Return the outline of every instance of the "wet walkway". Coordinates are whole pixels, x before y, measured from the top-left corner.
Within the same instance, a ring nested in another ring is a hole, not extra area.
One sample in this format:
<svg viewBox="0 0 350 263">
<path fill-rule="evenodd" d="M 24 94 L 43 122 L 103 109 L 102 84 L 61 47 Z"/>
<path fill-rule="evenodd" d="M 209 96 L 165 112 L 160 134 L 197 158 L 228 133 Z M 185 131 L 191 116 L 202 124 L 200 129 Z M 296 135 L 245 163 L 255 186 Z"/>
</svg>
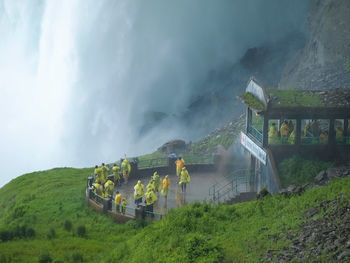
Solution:
<svg viewBox="0 0 350 263">
<path fill-rule="evenodd" d="M 191 182 L 187 186 L 186 192 L 182 193 L 180 184 L 178 184 L 176 175 L 169 175 L 170 181 L 170 186 L 167 201 L 164 196 L 159 193 L 157 202 L 154 205 L 154 212 L 165 214 L 168 209 L 181 207 L 183 205 L 191 203 L 197 201 L 201 202 L 209 199 L 209 187 L 218 182 L 222 183 L 227 181 L 228 182 L 226 178 L 219 174 L 213 173 L 190 173 L 191 177 Z M 123 198 L 127 198 L 127 206 L 135 206 L 133 197 L 134 187 L 139 179 L 129 179 L 128 183 L 115 188 L 115 189 L 122 193 Z M 141 180 L 145 191 L 150 178 Z M 165 175 L 160 175 L 163 181 Z M 145 198 L 143 198 L 143 206 L 144 204 Z"/>
</svg>

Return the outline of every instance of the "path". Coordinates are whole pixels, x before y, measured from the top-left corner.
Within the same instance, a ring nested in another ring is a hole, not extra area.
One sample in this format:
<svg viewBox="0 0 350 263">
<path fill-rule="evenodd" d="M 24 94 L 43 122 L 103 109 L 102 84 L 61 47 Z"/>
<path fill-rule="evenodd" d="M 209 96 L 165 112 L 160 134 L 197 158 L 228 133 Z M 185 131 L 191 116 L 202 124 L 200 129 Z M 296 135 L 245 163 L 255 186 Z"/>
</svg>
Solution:
<svg viewBox="0 0 350 263">
<path fill-rule="evenodd" d="M 197 201 L 201 202 L 209 199 L 208 193 L 209 187 L 218 181 L 223 182 L 227 179 L 222 176 L 222 175 L 214 173 L 190 173 L 191 177 L 191 182 L 187 186 L 186 193 L 181 193 L 181 186 L 177 183 L 177 179 L 176 175 L 169 175 L 170 181 L 170 187 L 167 202 L 165 202 L 165 197 L 158 193 L 158 200 L 154 206 L 154 212 L 165 214 L 167 210 L 173 208 L 177 208 L 185 204 L 191 203 Z M 133 195 L 134 187 L 139 179 L 129 179 L 128 184 L 123 184 L 115 189 L 122 193 L 122 196 L 127 198 L 128 206 L 134 206 L 134 200 Z M 141 180 L 145 187 L 144 186 L 145 192 L 149 179 L 150 178 Z M 163 179 L 165 175 L 160 175 Z"/>
</svg>

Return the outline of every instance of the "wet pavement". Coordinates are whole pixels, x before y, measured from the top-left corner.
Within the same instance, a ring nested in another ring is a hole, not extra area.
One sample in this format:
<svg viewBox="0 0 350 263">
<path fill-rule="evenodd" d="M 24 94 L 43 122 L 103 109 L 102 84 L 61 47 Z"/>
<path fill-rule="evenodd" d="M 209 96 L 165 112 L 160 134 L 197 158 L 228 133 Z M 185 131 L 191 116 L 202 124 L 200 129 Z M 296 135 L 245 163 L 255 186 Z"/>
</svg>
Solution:
<svg viewBox="0 0 350 263">
<path fill-rule="evenodd" d="M 182 193 L 181 187 L 178 183 L 177 175 L 169 175 L 170 181 L 170 187 L 167 199 L 162 195 L 158 192 L 158 199 L 154 205 L 154 212 L 165 214 L 168 210 L 168 209 L 181 207 L 183 205 L 198 201 L 203 202 L 201 201 L 209 200 L 209 188 L 214 184 L 218 182 L 221 184 L 227 183 L 230 181 L 220 174 L 212 173 L 194 173 L 190 174 L 191 178 L 191 182 L 187 184 L 186 192 Z M 121 186 L 114 188 L 122 194 L 123 198 L 127 198 L 127 207 L 135 207 L 133 195 L 134 187 L 137 183 L 138 179 L 136 178 L 130 178 L 127 184 L 122 184 Z M 144 190 L 146 191 L 146 187 L 149 182 L 150 178 L 146 180 L 145 179 L 141 180 L 144 186 Z M 163 181 L 165 175 L 160 175 Z M 143 198 L 143 206 L 144 204 L 145 198 Z"/>
</svg>

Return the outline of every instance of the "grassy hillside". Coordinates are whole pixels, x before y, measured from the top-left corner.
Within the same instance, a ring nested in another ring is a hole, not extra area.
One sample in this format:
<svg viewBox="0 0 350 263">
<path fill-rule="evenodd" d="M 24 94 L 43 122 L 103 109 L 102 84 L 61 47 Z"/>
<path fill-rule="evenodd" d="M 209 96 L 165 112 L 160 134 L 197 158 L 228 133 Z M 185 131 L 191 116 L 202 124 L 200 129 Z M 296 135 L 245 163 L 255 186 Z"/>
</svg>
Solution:
<svg viewBox="0 0 350 263">
<path fill-rule="evenodd" d="M 115 247 L 120 238 L 112 233 L 121 233 L 128 228 L 123 225 L 116 225 L 108 218 L 94 212 L 85 205 L 85 191 L 86 179 L 93 169 L 56 168 L 48 171 L 38 172 L 24 175 L 13 180 L 8 184 L 0 189 L 0 237 L 8 236 L 12 240 L 0 243 L 0 252 L 3 256 L 0 261 L 21 262 L 38 262 L 39 255 L 48 251 L 53 259 L 61 260 L 63 262 L 71 262 L 73 258 L 78 259 L 82 256 L 85 261 L 90 261 L 98 254 L 103 254 Z M 129 235 L 133 233 L 129 229 Z M 71 222 L 72 228 L 68 227 Z M 84 236 L 84 226 L 86 231 Z"/>
<path fill-rule="evenodd" d="M 140 221 L 133 221 L 124 225 L 117 225 L 108 218 L 96 213 L 86 206 L 84 199 L 85 180 L 92 170 L 84 169 L 60 168 L 21 176 L 0 189 L 0 237 L 4 239 L 6 232 L 9 240 L 0 242 L 0 262 L 40 262 L 44 262 L 46 252 L 57 262 L 94 262 L 209 262 L 257 262 L 262 259 L 268 250 L 281 248 L 292 241 L 281 238 L 276 240 L 271 237 L 287 231 L 297 232 L 301 223 L 306 220 L 299 216 L 306 210 L 324 200 L 332 200 L 340 191 L 350 197 L 350 178 L 334 181 L 327 186 L 309 190 L 300 196 L 268 196 L 263 200 L 227 206 L 221 205 L 214 207 L 208 204 L 197 203 L 170 212 L 166 218 L 158 222 L 145 224 Z M 321 254 L 326 262 L 333 254 Z M 69 221 L 73 229 L 69 230 Z M 84 226 L 87 232 L 84 236 Z"/>
</svg>

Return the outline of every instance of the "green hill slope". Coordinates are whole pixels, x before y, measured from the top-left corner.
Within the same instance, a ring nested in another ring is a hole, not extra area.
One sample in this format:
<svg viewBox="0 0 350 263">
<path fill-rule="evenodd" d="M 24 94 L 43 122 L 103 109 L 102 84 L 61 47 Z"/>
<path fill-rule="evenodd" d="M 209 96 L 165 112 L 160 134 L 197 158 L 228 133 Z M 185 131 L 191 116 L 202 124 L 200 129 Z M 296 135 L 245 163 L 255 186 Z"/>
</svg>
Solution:
<svg viewBox="0 0 350 263">
<path fill-rule="evenodd" d="M 236 262 L 256 262 L 263 258 L 267 251 L 288 245 L 292 241 L 282 238 L 275 239 L 270 237 L 280 236 L 286 231 L 294 233 L 299 231 L 301 223 L 307 220 L 300 216 L 305 210 L 318 204 L 324 200 L 333 200 L 341 191 L 347 198 L 350 193 L 350 178 L 334 181 L 327 186 L 309 190 L 301 195 L 289 196 L 276 195 L 266 197 L 262 200 L 232 205 L 221 205 L 214 207 L 208 204 L 196 203 L 170 212 L 166 218 L 158 222 L 145 224 L 140 221 L 133 221 L 124 225 L 115 224 L 112 220 L 91 210 L 85 203 L 85 180 L 92 170 L 88 169 L 57 168 L 52 170 L 23 175 L 0 189 L 0 239 L 0 262 L 39 262 L 40 257 L 44 261 L 45 251 L 57 262 L 94 262 Z M 322 255 L 323 260 L 332 259 L 332 253 Z M 328 212 L 323 211 L 315 217 L 319 217 Z M 69 221 L 73 226 L 69 231 Z M 86 235 L 82 230 L 85 225 Z"/>
<path fill-rule="evenodd" d="M 122 233 L 128 227 L 115 224 L 108 218 L 93 211 L 85 205 L 85 193 L 86 179 L 93 169 L 56 168 L 51 170 L 23 175 L 13 180 L 7 185 L 0 189 L 0 238 L 9 237 L 10 241 L 0 243 L 0 252 L 3 261 L 20 262 L 38 262 L 38 256 L 48 250 L 53 259 L 58 259 L 64 262 L 70 262 L 73 256 L 78 259 L 81 253 L 85 261 L 90 261 L 99 253 L 105 253 L 115 247 L 119 237 L 112 233 Z M 35 232 L 35 236 L 32 236 L 32 228 Z M 68 228 L 71 222 L 73 229 Z M 87 234 L 84 236 L 84 226 Z"/>
</svg>

